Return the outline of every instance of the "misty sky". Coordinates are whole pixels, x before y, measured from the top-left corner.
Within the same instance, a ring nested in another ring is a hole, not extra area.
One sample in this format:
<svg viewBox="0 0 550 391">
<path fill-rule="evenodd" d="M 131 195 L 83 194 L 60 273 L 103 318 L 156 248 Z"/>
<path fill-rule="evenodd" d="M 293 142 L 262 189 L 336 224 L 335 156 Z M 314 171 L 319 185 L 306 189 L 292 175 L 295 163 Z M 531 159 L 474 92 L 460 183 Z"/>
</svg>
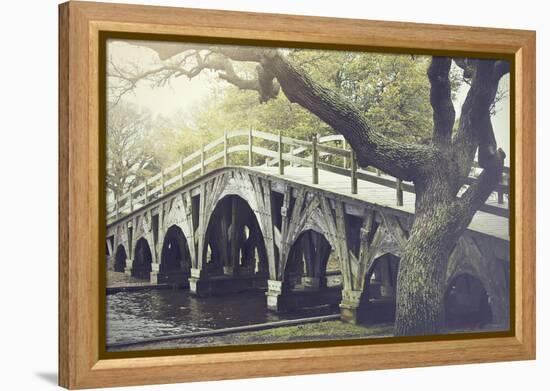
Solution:
<svg viewBox="0 0 550 391">
<path fill-rule="evenodd" d="M 214 72 L 204 70 L 200 75 L 190 80 L 186 77 L 173 78 L 170 83 L 164 86 L 152 88 L 147 82 L 138 83 L 133 92 L 126 95 L 123 99 L 150 110 L 153 116 L 161 115 L 169 117 L 177 112 L 184 113 L 199 109 L 201 105 L 212 93 L 212 89 L 219 80 Z M 137 46 L 118 41 L 109 41 L 107 55 L 115 62 L 128 63 L 128 62 L 144 69 L 159 65 L 158 55 L 150 49 Z M 510 130 L 510 106 L 508 93 L 505 98 L 498 102 L 496 107 L 497 113 L 492 117 L 492 121 L 498 146 L 504 150 L 507 155 L 505 165 L 509 166 Z M 457 118 L 460 114 L 460 109 L 469 87 L 464 84 L 458 92 L 454 102 Z M 509 90 L 509 74 L 501 78 L 501 87 Z"/>
</svg>

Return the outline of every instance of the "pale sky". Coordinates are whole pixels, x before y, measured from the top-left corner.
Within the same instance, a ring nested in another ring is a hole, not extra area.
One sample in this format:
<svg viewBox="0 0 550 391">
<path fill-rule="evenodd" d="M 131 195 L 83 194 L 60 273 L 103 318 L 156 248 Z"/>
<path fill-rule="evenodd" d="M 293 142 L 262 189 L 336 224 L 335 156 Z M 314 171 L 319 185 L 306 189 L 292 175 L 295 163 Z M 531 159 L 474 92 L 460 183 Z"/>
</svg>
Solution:
<svg viewBox="0 0 550 391">
<path fill-rule="evenodd" d="M 186 77 L 181 77 L 171 80 L 169 84 L 159 87 L 151 88 L 148 82 L 139 82 L 133 92 L 127 94 L 124 99 L 137 105 L 150 110 L 153 116 L 161 115 L 169 117 L 180 111 L 184 113 L 191 112 L 201 105 L 212 93 L 213 88 L 219 80 L 214 72 L 207 71 L 190 80 Z M 118 63 L 130 63 L 143 68 L 162 65 L 155 52 L 150 49 L 133 45 L 119 41 L 108 41 L 107 56 L 111 58 Z M 498 146 L 504 150 L 507 155 L 505 165 L 509 166 L 510 144 L 510 107 L 509 94 L 496 105 L 497 113 L 491 118 Z M 457 119 L 459 118 L 461 106 L 468 90 L 468 85 L 464 84 L 458 92 L 454 102 Z M 509 75 L 502 77 L 501 88 L 509 89 Z"/>
<path fill-rule="evenodd" d="M 491 119 L 498 147 L 503 149 L 506 154 L 505 165 L 509 167 L 510 157 L 510 111 L 509 88 L 509 75 L 505 75 L 500 82 L 499 88 L 509 91 L 508 92 L 505 97 L 496 104 L 496 113 Z M 454 104 L 457 119 L 460 114 L 460 109 L 468 91 L 469 86 L 467 84 L 463 84 L 457 94 L 456 100 L 453 102 Z"/>
<path fill-rule="evenodd" d="M 219 80 L 213 72 L 206 71 L 191 79 L 184 76 L 172 79 L 168 84 L 160 87 L 151 87 L 147 81 L 138 82 L 135 89 L 124 96 L 125 100 L 150 110 L 153 116 L 161 115 L 169 117 L 179 111 L 186 112 L 192 110 L 211 94 L 212 83 Z M 107 56 L 117 63 L 131 63 L 146 69 L 162 65 L 155 52 L 150 49 L 129 44 L 119 41 L 109 41 Z"/>
</svg>

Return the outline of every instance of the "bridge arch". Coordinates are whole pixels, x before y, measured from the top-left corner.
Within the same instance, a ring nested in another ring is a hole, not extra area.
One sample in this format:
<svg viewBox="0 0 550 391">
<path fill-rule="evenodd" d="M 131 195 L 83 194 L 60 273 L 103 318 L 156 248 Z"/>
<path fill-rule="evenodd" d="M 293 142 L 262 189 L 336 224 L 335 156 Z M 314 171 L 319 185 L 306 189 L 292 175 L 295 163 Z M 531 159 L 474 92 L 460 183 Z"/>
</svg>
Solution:
<svg viewBox="0 0 550 391">
<path fill-rule="evenodd" d="M 481 280 L 470 273 L 465 272 L 457 274 L 450 282 L 445 292 L 444 299 L 445 323 L 446 327 L 455 328 L 480 328 L 487 324 L 492 322 L 493 316 L 488 293 Z"/>
<path fill-rule="evenodd" d="M 263 234 L 257 212 L 252 208 L 247 200 L 236 194 L 227 194 L 219 199 L 209 218 L 205 236 L 202 256 L 208 273 L 212 275 L 221 274 L 264 274 L 267 278 L 268 268 L 268 258 Z"/>
<path fill-rule="evenodd" d="M 365 309 L 368 313 L 367 319 L 374 322 L 385 321 L 394 321 L 395 317 L 397 285 L 397 278 L 399 267 L 400 257 L 390 252 L 386 252 L 375 259 L 366 275 L 365 286 L 363 294 L 367 305 Z"/>
<path fill-rule="evenodd" d="M 119 272 L 124 272 L 126 267 L 126 262 L 128 258 L 124 245 L 120 244 L 119 244 L 116 250 L 115 254 L 114 271 Z"/>
<path fill-rule="evenodd" d="M 174 224 L 167 229 L 165 234 L 162 247 L 160 261 L 160 272 L 163 273 L 184 272 L 188 274 L 191 267 L 191 257 L 187 240 L 183 231 L 178 225 Z"/>
<path fill-rule="evenodd" d="M 152 254 L 151 249 L 147 240 L 143 236 L 137 240 L 135 247 L 131 275 L 136 278 L 141 279 L 149 279 L 152 268 Z"/>
<path fill-rule="evenodd" d="M 486 252 L 484 256 L 479 245 L 483 243 L 480 239 L 475 240 L 467 235 L 463 235 L 459 240 L 449 259 L 446 283 L 446 293 L 452 286 L 454 281 L 461 275 L 468 275 L 475 279 L 473 284 L 480 283 L 486 293 L 491 315 L 489 322 L 482 319 L 478 324 L 482 325 L 490 322 L 501 327 L 507 327 L 509 324 L 509 303 L 507 298 L 509 297 L 509 284 L 503 266 L 503 262 L 495 258 Z M 446 315 L 446 307 L 444 306 L 445 313 Z"/>
<path fill-rule="evenodd" d="M 319 288 L 332 287 L 342 280 L 337 278 L 341 274 L 339 257 L 334 249 L 334 245 L 326 237 L 323 233 L 310 227 L 299 234 L 290 247 L 283 276 L 283 281 L 285 281 L 286 289 L 292 290 L 302 288 Z M 336 275 L 336 279 L 327 278 Z"/>
</svg>

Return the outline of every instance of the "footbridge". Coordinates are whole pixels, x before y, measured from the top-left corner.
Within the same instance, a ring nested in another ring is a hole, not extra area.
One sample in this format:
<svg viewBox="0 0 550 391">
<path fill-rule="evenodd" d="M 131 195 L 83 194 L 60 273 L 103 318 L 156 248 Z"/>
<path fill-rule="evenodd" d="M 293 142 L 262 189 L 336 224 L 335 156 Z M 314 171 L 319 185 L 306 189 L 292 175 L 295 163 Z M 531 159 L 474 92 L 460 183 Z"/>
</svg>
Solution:
<svg viewBox="0 0 550 391">
<path fill-rule="evenodd" d="M 348 147 L 343 137 L 334 135 L 303 140 L 255 130 L 228 132 L 107 204 L 107 269 L 128 274 L 155 284 L 172 284 L 187 288 L 196 295 L 212 296 L 252 289 L 265 289 L 268 309 L 275 311 L 290 311 L 296 308 L 321 305 L 338 306 L 343 320 L 354 322 L 390 320 L 394 315 L 397 273 L 414 215 L 414 186 L 371 168 L 358 168 L 353 150 Z M 508 184 L 505 178 L 484 206 L 480 209 L 452 252 L 447 269 L 445 305 L 447 322 L 451 325 L 465 318 L 506 327 L 509 316 L 509 276 L 510 266 L 508 206 Z M 475 166 L 464 188 L 475 182 L 479 170 Z"/>
</svg>

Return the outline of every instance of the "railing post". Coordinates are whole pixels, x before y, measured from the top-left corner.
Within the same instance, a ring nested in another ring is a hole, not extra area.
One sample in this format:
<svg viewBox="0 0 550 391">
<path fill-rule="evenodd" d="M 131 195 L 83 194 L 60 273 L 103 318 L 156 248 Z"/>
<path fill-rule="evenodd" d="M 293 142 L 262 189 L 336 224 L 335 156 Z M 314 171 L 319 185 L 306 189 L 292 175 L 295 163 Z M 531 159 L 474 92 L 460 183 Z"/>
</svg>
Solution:
<svg viewBox="0 0 550 391">
<path fill-rule="evenodd" d="M 351 157 L 350 166 L 351 172 L 350 176 L 351 180 L 351 193 L 353 194 L 357 194 L 357 163 L 355 151 L 351 147 L 350 151 Z"/>
<path fill-rule="evenodd" d="M 118 195 L 115 195 L 115 213 L 117 219 L 119 216 L 119 204 Z"/>
<path fill-rule="evenodd" d="M 224 165 L 225 167 L 228 166 L 228 137 L 227 130 L 225 130 L 224 133 Z"/>
<path fill-rule="evenodd" d="M 282 134 L 280 130 L 279 129 L 278 138 L 278 155 L 279 173 L 280 175 L 284 175 L 284 168 L 283 153 Z"/>
<path fill-rule="evenodd" d="M 249 128 L 248 137 L 248 164 L 251 168 L 253 165 L 253 143 L 252 128 Z"/>
<path fill-rule="evenodd" d="M 201 144 L 200 162 L 200 169 L 201 175 L 204 175 L 205 171 L 205 160 L 204 143 Z"/>
<path fill-rule="evenodd" d="M 164 171 L 165 170 L 161 169 L 161 194 L 163 195 L 165 192 L 165 182 Z"/>
<path fill-rule="evenodd" d="M 318 155 L 317 144 L 318 138 L 317 140 L 318 135 L 316 133 L 312 138 L 312 183 L 314 184 L 318 184 Z"/>
<path fill-rule="evenodd" d="M 376 168 L 376 172 L 377 176 L 381 176 L 381 172 L 380 169 Z"/>
<path fill-rule="evenodd" d="M 144 205 L 147 204 L 148 200 L 148 181 L 146 178 L 144 185 Z"/>
<path fill-rule="evenodd" d="M 396 178 L 396 196 L 397 206 L 403 206 L 403 197 L 402 180 L 398 178 Z"/>
<path fill-rule="evenodd" d="M 347 145 L 345 137 L 342 142 L 342 149 L 345 150 L 347 149 Z M 346 168 L 347 168 L 347 160 L 346 156 L 344 156 L 343 161 L 343 167 Z"/>
<path fill-rule="evenodd" d="M 180 158 L 179 166 L 180 172 L 180 178 L 181 186 L 183 186 L 184 182 L 184 175 L 183 162 L 183 158 Z"/>
<path fill-rule="evenodd" d="M 134 189 L 130 188 L 129 193 L 129 199 L 130 213 L 133 212 L 133 190 Z"/>
</svg>

